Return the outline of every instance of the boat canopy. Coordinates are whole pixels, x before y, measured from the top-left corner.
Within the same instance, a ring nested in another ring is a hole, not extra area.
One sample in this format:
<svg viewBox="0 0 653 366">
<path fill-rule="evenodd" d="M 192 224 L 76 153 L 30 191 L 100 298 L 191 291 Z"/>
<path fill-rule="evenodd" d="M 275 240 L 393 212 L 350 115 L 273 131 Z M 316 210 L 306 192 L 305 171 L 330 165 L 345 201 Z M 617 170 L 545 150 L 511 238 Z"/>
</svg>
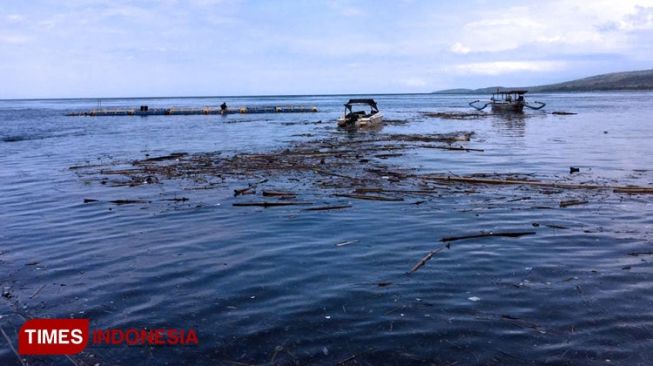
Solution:
<svg viewBox="0 0 653 366">
<path fill-rule="evenodd" d="M 496 89 L 498 90 L 494 93 L 492 94 L 500 94 L 498 95 L 505 94 L 515 94 L 522 95 L 527 93 L 529 91 L 525 90 L 521 90 L 517 89 L 513 90 L 502 90 Z"/>
<path fill-rule="evenodd" d="M 378 112 L 378 110 L 377 103 L 373 100 L 375 99 L 350 99 L 345 105 L 346 108 L 351 111 L 353 105 L 368 105 L 372 108 L 372 112 L 374 113 Z"/>
</svg>

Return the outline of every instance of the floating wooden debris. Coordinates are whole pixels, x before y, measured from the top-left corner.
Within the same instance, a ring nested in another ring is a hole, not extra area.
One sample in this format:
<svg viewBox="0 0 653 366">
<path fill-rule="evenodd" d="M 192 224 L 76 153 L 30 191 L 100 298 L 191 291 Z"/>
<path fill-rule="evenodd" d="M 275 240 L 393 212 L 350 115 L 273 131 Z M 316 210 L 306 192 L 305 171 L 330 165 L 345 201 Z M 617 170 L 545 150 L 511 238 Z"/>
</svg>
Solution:
<svg viewBox="0 0 653 366">
<path fill-rule="evenodd" d="M 422 116 L 423 115 L 430 118 L 451 119 L 459 120 L 474 119 L 482 118 L 491 116 L 492 114 L 481 112 L 426 112 L 422 112 Z"/>
<path fill-rule="evenodd" d="M 136 204 L 150 203 L 148 202 L 150 201 L 135 199 L 118 199 L 116 200 L 110 200 L 109 202 L 117 205 Z"/>
<path fill-rule="evenodd" d="M 189 201 L 189 198 L 185 197 L 176 197 L 174 198 L 167 198 L 162 200 L 165 201 L 180 202 L 184 202 Z"/>
<path fill-rule="evenodd" d="M 423 148 L 437 149 L 455 151 L 476 152 L 483 152 L 486 150 L 482 149 L 468 148 L 463 147 L 449 146 L 426 145 L 425 145 L 421 145 L 418 147 Z"/>
<path fill-rule="evenodd" d="M 263 196 L 278 197 L 282 197 L 286 198 L 291 197 L 295 197 L 297 193 L 290 192 L 276 191 L 268 190 L 264 190 L 262 193 Z"/>
<path fill-rule="evenodd" d="M 306 211 L 318 211 L 333 210 L 337 210 L 342 209 L 349 208 L 353 207 L 350 205 L 333 205 L 329 206 L 324 206 L 314 207 L 303 209 Z"/>
<path fill-rule="evenodd" d="M 386 201 L 403 201 L 404 199 L 400 197 L 394 197 L 380 196 L 374 195 L 354 194 L 337 194 L 334 196 L 340 197 L 344 197 L 362 200 Z"/>
<path fill-rule="evenodd" d="M 480 178 L 474 177 L 444 176 L 422 176 L 421 179 L 449 182 L 457 182 L 473 184 L 506 185 L 525 185 L 567 189 L 572 189 L 605 190 L 609 189 L 619 193 L 625 193 L 641 191 L 647 193 L 653 193 L 653 187 L 618 186 L 609 185 L 587 184 L 581 184 L 558 182 L 551 182 L 535 180 L 511 179 Z"/>
<path fill-rule="evenodd" d="M 446 242 L 476 238 L 491 237 L 519 237 L 527 235 L 534 235 L 537 233 L 534 231 L 530 231 L 508 232 L 495 232 L 489 231 L 491 232 L 482 232 L 478 234 L 464 235 L 466 236 L 444 237 L 439 241 Z"/>
<path fill-rule="evenodd" d="M 302 205 L 310 205 L 313 203 L 307 202 L 300 202 L 296 201 L 288 202 L 273 202 L 266 201 L 262 202 L 253 202 L 237 203 L 233 203 L 233 206 L 240 207 L 252 207 L 250 206 L 267 207 L 287 206 Z"/>
<path fill-rule="evenodd" d="M 140 160 L 140 162 L 156 162 L 168 160 L 174 160 L 188 155 L 188 153 L 182 152 L 178 153 L 173 153 L 168 155 L 149 158 L 143 159 L 145 160 Z"/>
<path fill-rule="evenodd" d="M 544 194 L 559 194 L 568 189 L 612 190 L 616 193 L 638 194 L 653 193 L 653 186 L 605 185 L 593 183 L 574 183 L 570 181 L 550 181 L 537 179 L 534 174 L 511 173 L 495 174 L 474 174 L 465 176 L 430 174 L 418 174 L 415 170 L 389 164 L 373 157 L 392 157 L 411 149 L 430 148 L 458 151 L 483 151 L 465 146 L 463 142 L 472 138 L 473 132 L 462 131 L 443 134 L 382 134 L 330 137 L 309 141 L 293 142 L 287 147 L 266 152 L 244 153 L 227 156 L 221 152 L 189 154 L 180 152 L 133 161 L 120 162 L 114 161 L 99 166 L 77 167 L 73 172 L 87 181 L 89 177 L 109 186 L 136 186 L 153 183 L 165 184 L 166 180 L 182 180 L 192 183 L 183 190 L 204 189 L 233 185 L 244 180 L 254 181 L 234 190 L 234 196 L 257 193 L 256 186 L 270 179 L 279 179 L 278 183 L 285 187 L 294 184 L 290 191 L 271 189 L 262 191 L 262 197 L 274 197 L 288 201 L 276 205 L 292 205 L 293 199 L 300 194 L 317 198 L 331 196 L 362 200 L 397 202 L 413 195 L 445 196 L 474 193 L 479 190 L 466 189 L 463 185 L 511 185 L 533 187 Z M 325 203 L 321 206 L 306 208 L 307 211 L 335 210 L 352 207 L 347 205 Z M 272 203 L 254 202 L 253 206 L 272 207 Z M 511 202 L 526 200 L 529 194 L 515 197 Z M 554 209 L 559 205 L 528 207 L 532 209 L 542 208 Z M 139 200 L 128 203 L 147 203 Z M 118 201 L 113 203 L 124 204 L 129 202 Z M 86 198 L 85 203 L 95 202 Z M 436 141 L 442 144 L 429 144 Z"/>
<path fill-rule="evenodd" d="M 470 141 L 471 137 L 473 136 L 474 132 L 454 132 L 456 133 L 442 134 L 421 135 L 419 134 L 399 134 L 389 135 L 387 138 L 390 140 L 402 141 L 411 142 L 449 142 L 451 143 L 461 141 Z"/>
<path fill-rule="evenodd" d="M 413 273 L 418 270 L 426 264 L 432 257 L 446 248 L 448 247 L 446 245 L 431 251 L 416 263 L 411 269 L 408 273 Z"/>
<path fill-rule="evenodd" d="M 578 205 L 586 204 L 589 202 L 585 200 L 571 199 L 573 200 L 567 200 L 561 201 L 559 205 L 560 205 L 561 208 Z"/>
<path fill-rule="evenodd" d="M 627 254 L 631 256 L 649 255 L 653 255 L 653 251 L 649 251 L 645 252 L 633 252 Z"/>
<path fill-rule="evenodd" d="M 251 186 L 241 189 L 235 189 L 234 192 L 234 196 L 237 196 L 247 194 L 254 194 L 256 193 L 254 189 L 255 189 L 255 186 Z"/>
<path fill-rule="evenodd" d="M 617 193 L 638 194 L 653 194 L 653 187 L 629 187 L 625 186 L 627 187 L 621 187 L 615 188 L 614 187 L 613 192 Z"/>
</svg>

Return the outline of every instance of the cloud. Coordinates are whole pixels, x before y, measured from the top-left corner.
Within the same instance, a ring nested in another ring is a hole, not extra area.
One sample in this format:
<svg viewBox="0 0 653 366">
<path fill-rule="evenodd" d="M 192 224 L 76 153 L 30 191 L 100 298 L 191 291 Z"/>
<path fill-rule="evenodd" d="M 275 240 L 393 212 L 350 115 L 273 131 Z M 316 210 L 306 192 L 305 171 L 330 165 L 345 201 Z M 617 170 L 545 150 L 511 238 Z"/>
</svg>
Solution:
<svg viewBox="0 0 653 366">
<path fill-rule="evenodd" d="M 0 44 L 8 44 L 19 45 L 27 43 L 30 41 L 30 38 L 24 35 L 16 34 L 0 34 Z"/>
<path fill-rule="evenodd" d="M 8 23 L 20 23 L 24 22 L 25 18 L 24 16 L 17 14 L 9 14 L 4 17 Z"/>
<path fill-rule="evenodd" d="M 465 46 L 461 43 L 459 42 L 457 42 L 450 47 L 451 52 L 459 54 L 466 54 L 472 51 L 471 50 L 470 48 Z"/>
<path fill-rule="evenodd" d="M 349 17 L 355 17 L 360 16 L 364 14 L 363 10 L 358 7 L 353 5 L 350 1 L 342 0 L 330 0 L 327 4 L 333 9 L 339 12 L 342 16 Z"/>
<path fill-rule="evenodd" d="M 420 78 L 416 77 L 413 77 L 409 78 L 403 79 L 398 82 L 403 85 L 409 87 L 424 87 L 428 85 L 428 83 L 424 80 Z"/>
<path fill-rule="evenodd" d="M 494 53 L 526 48 L 542 44 L 552 47 L 557 44 L 564 47 L 567 52 L 607 52 L 622 49 L 629 40 L 625 31 L 647 29 L 653 29 L 653 0 L 622 0 L 618 1 L 598 0 L 589 3 L 579 0 L 558 0 L 539 3 L 535 6 L 512 6 L 484 12 L 483 17 L 467 23 L 463 26 L 454 46 L 464 44 L 465 48 L 457 47 L 452 53 L 464 49 L 470 52 L 487 52 Z"/>
<path fill-rule="evenodd" d="M 484 62 L 470 63 L 454 65 L 452 68 L 456 73 L 463 74 L 494 75 L 498 75 L 511 73 L 528 71 L 529 72 L 543 72 L 558 71 L 563 69 L 568 65 L 564 62 L 560 61 L 492 61 L 488 62 Z"/>
<path fill-rule="evenodd" d="M 653 7 L 647 7 L 637 6 L 635 13 L 628 16 L 619 23 L 618 24 L 618 28 L 624 30 L 630 31 L 639 30 L 649 30 L 653 29 Z"/>
</svg>

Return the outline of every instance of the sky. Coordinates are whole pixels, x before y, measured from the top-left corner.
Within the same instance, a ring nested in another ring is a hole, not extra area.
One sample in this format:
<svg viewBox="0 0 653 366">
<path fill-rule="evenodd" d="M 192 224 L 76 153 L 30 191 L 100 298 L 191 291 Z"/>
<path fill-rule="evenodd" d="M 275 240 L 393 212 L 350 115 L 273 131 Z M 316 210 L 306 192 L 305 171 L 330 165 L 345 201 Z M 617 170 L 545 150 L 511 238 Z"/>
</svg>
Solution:
<svg viewBox="0 0 653 366">
<path fill-rule="evenodd" d="M 65 0 L 0 0 L 0 98 L 115 97 L 389 93 L 419 93 L 451 88 L 474 88 L 490 86 L 525 86 L 559 82 L 602 73 L 653 68 L 653 0 L 503 0 L 499 1 L 337 0 L 286 1 L 206 0 Z"/>
</svg>

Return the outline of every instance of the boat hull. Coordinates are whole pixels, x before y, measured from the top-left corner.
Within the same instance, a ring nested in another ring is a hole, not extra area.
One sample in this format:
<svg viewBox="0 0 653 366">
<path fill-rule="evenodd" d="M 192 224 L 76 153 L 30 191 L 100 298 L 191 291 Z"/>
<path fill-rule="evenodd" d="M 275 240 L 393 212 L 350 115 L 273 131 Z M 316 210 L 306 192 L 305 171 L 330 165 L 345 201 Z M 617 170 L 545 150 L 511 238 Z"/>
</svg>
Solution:
<svg viewBox="0 0 653 366">
<path fill-rule="evenodd" d="M 524 107 L 524 103 L 522 102 L 513 102 L 501 103 L 495 102 L 491 104 L 492 110 L 494 112 L 500 113 L 507 112 L 523 112 Z"/>
<path fill-rule="evenodd" d="M 360 128 L 375 126 L 381 124 L 383 120 L 383 116 L 380 112 L 375 114 L 368 117 L 359 117 L 356 121 L 352 121 L 348 119 L 343 116 L 337 119 L 338 126 L 343 127 L 348 127 L 350 126 Z"/>
</svg>

